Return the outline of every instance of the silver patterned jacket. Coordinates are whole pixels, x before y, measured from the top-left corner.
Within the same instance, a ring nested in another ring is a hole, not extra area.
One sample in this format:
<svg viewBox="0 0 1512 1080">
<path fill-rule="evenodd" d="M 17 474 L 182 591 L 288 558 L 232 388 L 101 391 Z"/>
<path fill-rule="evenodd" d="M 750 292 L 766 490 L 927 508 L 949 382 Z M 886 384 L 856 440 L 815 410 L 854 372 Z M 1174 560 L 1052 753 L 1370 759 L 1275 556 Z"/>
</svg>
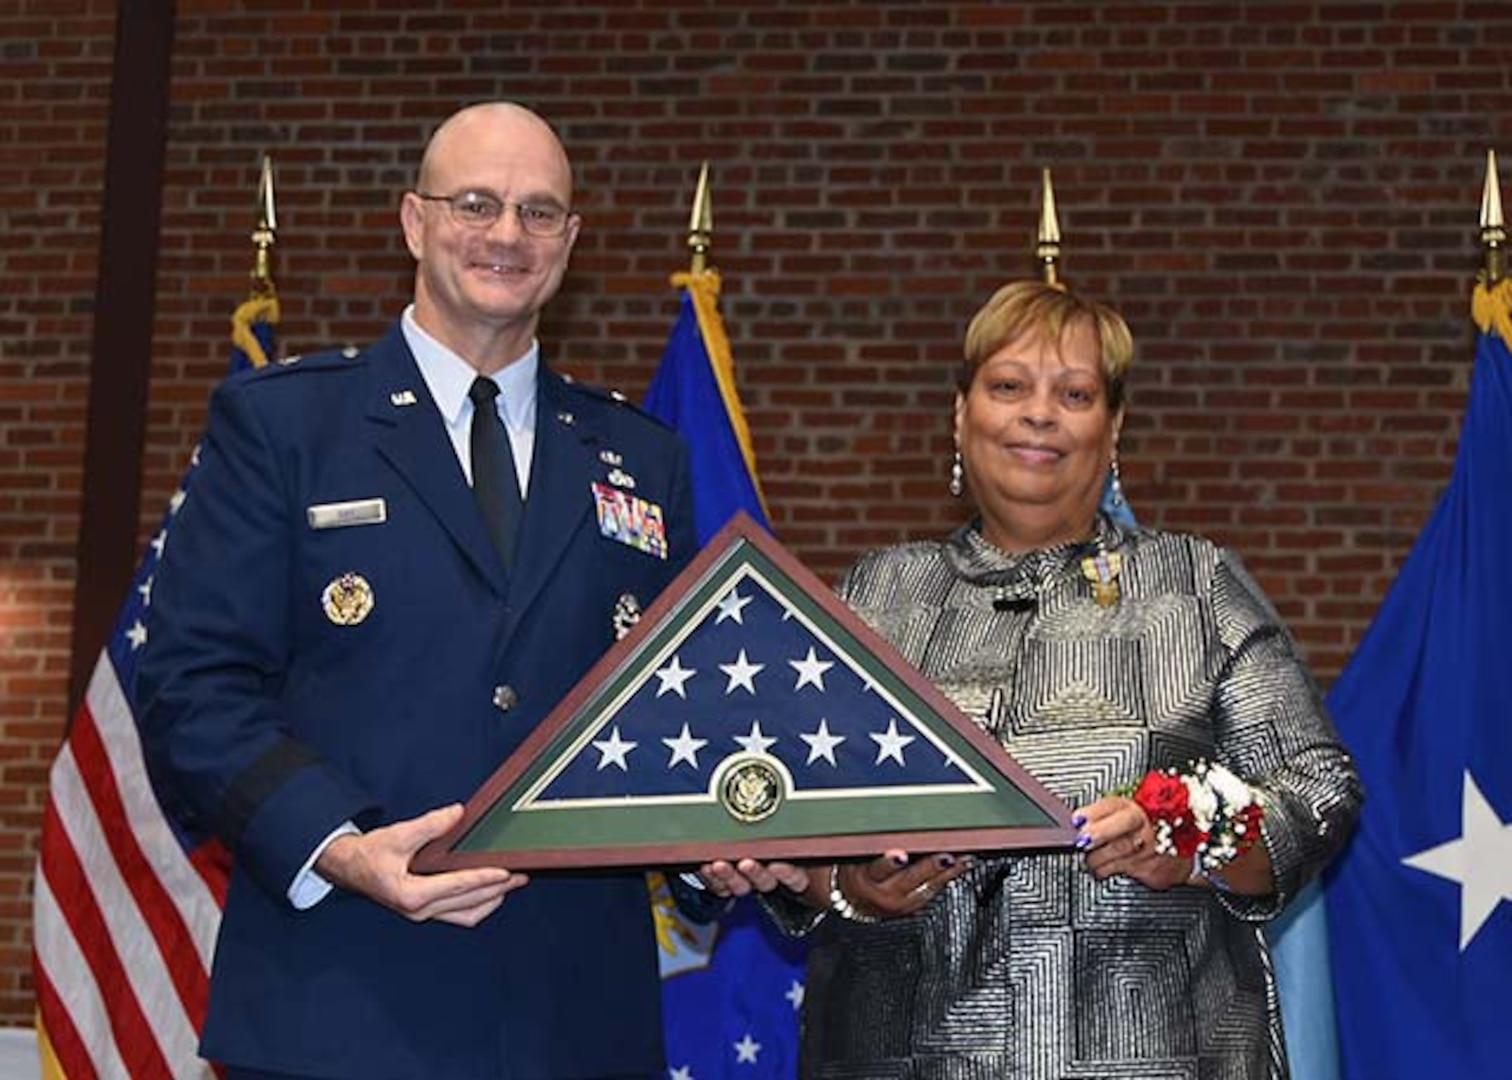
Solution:
<svg viewBox="0 0 1512 1080">
<path fill-rule="evenodd" d="M 1234 555 L 1199 537 L 1120 527 L 1103 519 L 1097 542 L 1008 557 L 966 526 L 941 542 L 912 543 L 863 556 L 840 585 L 845 600 L 1054 793 L 1074 807 L 1139 779 L 1149 768 L 1218 760 L 1262 790 L 1268 806 L 1262 832 L 1278 883 L 1275 895 L 1255 899 L 1191 886 L 1156 892 L 1125 876 L 1097 882 L 1073 851 L 983 857 L 918 915 L 867 925 L 768 904 L 792 933 L 814 929 L 805 1004 L 801 1073 L 812 1080 L 1091 1080 L 1255 1080 L 1288 1076 L 1275 983 L 1260 929 L 1341 846 L 1357 817 L 1362 795 L 1357 775 L 1280 620 Z M 1098 604 L 1080 564 L 1098 546 L 1123 558 L 1116 601 Z"/>
</svg>

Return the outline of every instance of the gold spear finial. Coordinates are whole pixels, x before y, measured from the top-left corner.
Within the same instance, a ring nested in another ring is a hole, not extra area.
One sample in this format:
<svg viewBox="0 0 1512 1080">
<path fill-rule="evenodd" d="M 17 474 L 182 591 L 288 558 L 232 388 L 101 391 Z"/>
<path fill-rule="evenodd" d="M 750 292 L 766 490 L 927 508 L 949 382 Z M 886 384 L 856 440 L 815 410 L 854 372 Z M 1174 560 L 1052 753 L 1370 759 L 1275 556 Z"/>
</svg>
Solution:
<svg viewBox="0 0 1512 1080">
<path fill-rule="evenodd" d="M 1042 171 L 1042 203 L 1036 245 L 1036 259 L 1040 267 L 1040 272 L 1045 283 L 1055 286 L 1060 286 L 1056 265 L 1060 254 L 1061 235 L 1057 216 L 1050 169 L 1045 167 Z"/>
<path fill-rule="evenodd" d="M 256 247 L 254 267 L 251 274 L 254 292 L 271 292 L 273 287 L 271 268 L 271 250 L 275 243 L 277 226 L 273 168 L 271 156 L 267 154 L 263 156 L 257 196 L 257 222 L 251 238 Z"/>
<path fill-rule="evenodd" d="M 696 274 L 705 272 L 707 254 L 711 246 L 713 225 L 712 204 L 709 186 L 709 165 L 706 159 L 702 164 L 696 188 L 689 221 L 688 247 L 691 251 L 690 272 Z"/>
<path fill-rule="evenodd" d="M 1495 154 L 1494 150 L 1487 150 L 1486 172 L 1480 211 L 1481 242 L 1484 248 L 1484 259 L 1481 280 L 1487 286 L 1496 285 L 1504 276 L 1504 258 L 1503 247 L 1507 238 L 1501 201 Z"/>
</svg>

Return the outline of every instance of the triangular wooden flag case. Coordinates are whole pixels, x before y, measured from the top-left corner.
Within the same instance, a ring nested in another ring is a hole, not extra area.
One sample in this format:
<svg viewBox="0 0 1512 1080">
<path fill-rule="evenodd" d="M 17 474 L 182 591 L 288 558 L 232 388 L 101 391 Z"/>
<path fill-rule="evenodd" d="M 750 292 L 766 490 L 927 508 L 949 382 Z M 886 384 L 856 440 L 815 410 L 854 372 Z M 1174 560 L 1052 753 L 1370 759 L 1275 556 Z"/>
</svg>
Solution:
<svg viewBox="0 0 1512 1080">
<path fill-rule="evenodd" d="M 423 872 L 482 865 L 527 869 L 689 864 L 720 858 L 795 859 L 878 854 L 887 847 L 961 852 L 1064 845 L 1070 842 L 1069 811 L 752 519 L 739 513 L 727 525 L 471 799 L 458 826 L 420 851 L 414 867 Z"/>
</svg>

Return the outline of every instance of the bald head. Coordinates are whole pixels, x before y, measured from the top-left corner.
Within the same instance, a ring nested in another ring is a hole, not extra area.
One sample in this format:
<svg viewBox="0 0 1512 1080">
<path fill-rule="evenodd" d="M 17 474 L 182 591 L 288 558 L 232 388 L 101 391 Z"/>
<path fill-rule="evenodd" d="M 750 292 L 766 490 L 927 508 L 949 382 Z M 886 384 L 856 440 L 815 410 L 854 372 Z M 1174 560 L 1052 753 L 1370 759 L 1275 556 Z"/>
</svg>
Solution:
<svg viewBox="0 0 1512 1080">
<path fill-rule="evenodd" d="M 481 147 L 515 147 L 523 154 L 528 154 L 555 176 L 559 184 L 563 205 L 571 206 L 572 190 L 571 166 L 565 150 L 555 132 L 547 122 L 531 110 L 514 102 L 498 101 L 468 106 L 453 114 L 436 129 L 426 146 L 417 175 L 416 189 L 420 191 L 448 190 L 456 160 Z"/>
<path fill-rule="evenodd" d="M 552 128 L 532 111 L 511 102 L 493 102 L 467 107 L 440 124 L 425 149 L 414 190 L 404 194 L 399 208 L 406 244 L 416 263 L 414 311 L 417 324 L 480 372 L 491 373 L 527 353 L 541 312 L 561 285 L 582 220 L 572 210 L 573 184 L 569 159 Z"/>
</svg>

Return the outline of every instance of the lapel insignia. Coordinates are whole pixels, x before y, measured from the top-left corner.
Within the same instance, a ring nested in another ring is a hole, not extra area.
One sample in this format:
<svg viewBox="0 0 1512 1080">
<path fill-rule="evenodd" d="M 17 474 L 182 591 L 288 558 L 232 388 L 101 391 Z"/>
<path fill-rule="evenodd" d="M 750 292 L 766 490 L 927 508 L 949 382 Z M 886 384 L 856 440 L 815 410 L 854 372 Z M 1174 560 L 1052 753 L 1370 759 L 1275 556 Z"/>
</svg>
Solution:
<svg viewBox="0 0 1512 1080">
<path fill-rule="evenodd" d="M 615 451 L 606 449 L 599 452 L 599 460 L 605 464 L 614 467 L 620 466 L 623 462 L 622 456 Z"/>
<path fill-rule="evenodd" d="M 340 626 L 349 626 L 361 623 L 373 610 L 375 603 L 372 587 L 366 579 L 354 572 L 347 572 L 332 580 L 326 587 L 321 596 L 322 606 L 328 619 L 334 624 Z"/>
<path fill-rule="evenodd" d="M 391 403 L 395 406 L 408 406 L 417 404 L 417 398 L 413 391 L 407 389 L 392 393 L 390 396 Z"/>
<path fill-rule="evenodd" d="M 640 602 L 633 594 L 624 593 L 616 601 L 612 616 L 612 624 L 616 641 L 625 637 L 639 621 L 643 612 Z"/>
<path fill-rule="evenodd" d="M 669 556 L 663 511 L 659 505 L 631 495 L 625 491 L 596 482 L 591 485 L 600 532 L 603 536 L 664 560 Z"/>
<path fill-rule="evenodd" d="M 569 426 L 573 426 L 576 421 L 575 414 L 569 411 L 557 412 L 557 420 L 564 425 Z"/>
</svg>

